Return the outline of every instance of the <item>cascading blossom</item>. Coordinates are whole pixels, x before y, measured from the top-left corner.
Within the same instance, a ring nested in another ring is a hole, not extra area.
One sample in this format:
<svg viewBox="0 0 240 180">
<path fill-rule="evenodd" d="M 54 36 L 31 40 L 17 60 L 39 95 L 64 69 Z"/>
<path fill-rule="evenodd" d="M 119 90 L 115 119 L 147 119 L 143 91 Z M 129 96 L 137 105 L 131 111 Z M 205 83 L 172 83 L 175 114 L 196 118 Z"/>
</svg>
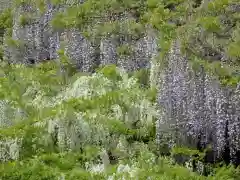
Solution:
<svg viewBox="0 0 240 180">
<path fill-rule="evenodd" d="M 32 102 L 32 106 L 37 110 L 36 112 L 39 120 L 34 123 L 35 128 L 41 129 L 41 134 L 38 138 L 39 142 L 45 142 L 45 144 L 56 142 L 60 151 L 70 150 L 68 151 L 76 150 L 88 144 L 102 145 L 107 147 L 110 142 L 115 149 L 119 141 L 118 137 L 110 135 L 110 128 L 108 125 L 108 120 L 120 121 L 124 123 L 128 126 L 140 120 L 140 126 L 144 129 L 153 123 L 153 118 L 156 117 L 155 109 L 155 105 L 146 98 L 146 94 L 139 87 L 137 81 L 134 77 L 128 77 L 125 72 L 120 69 L 116 69 L 116 72 L 121 76 L 122 80 L 116 81 L 109 79 L 101 72 L 92 74 L 91 76 L 81 76 L 62 90 L 57 95 L 52 97 L 45 96 L 45 93 L 37 90 L 40 86 L 33 82 L 34 86 L 28 88 L 23 97 L 28 97 L 26 104 Z M 67 106 L 66 102 L 72 99 L 92 102 L 92 107 L 83 111 L 75 111 Z M 98 98 L 102 98 L 104 99 L 99 106 L 93 101 Z M 45 111 L 51 108 L 54 114 L 49 113 L 49 118 L 45 113 Z M 32 93 L 31 89 L 38 93 L 36 94 Z M 113 98 L 111 94 L 114 90 Z M 29 97 L 33 97 L 32 101 Z M 42 117 L 45 119 L 40 119 Z"/>
</svg>

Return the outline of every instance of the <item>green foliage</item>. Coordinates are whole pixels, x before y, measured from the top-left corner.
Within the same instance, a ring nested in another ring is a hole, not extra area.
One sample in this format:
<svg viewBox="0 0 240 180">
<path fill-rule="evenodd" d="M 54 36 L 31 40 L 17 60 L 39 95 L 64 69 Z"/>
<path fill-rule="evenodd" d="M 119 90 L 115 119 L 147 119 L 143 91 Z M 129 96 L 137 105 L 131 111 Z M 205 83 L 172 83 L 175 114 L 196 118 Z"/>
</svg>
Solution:
<svg viewBox="0 0 240 180">
<path fill-rule="evenodd" d="M 149 79 L 150 73 L 148 69 L 140 69 L 140 70 L 130 73 L 129 74 L 134 77 L 137 78 L 139 84 L 140 84 L 144 87 L 149 87 Z"/>
<path fill-rule="evenodd" d="M 12 15 L 11 8 L 9 8 L 5 9 L 2 13 L 1 11 L 0 18 L 0 27 L 1 31 L 3 29 L 12 28 Z"/>
<path fill-rule="evenodd" d="M 3 53 L 4 49 L 3 51 L 3 44 L 2 46 L 4 39 L 4 34 L 9 35 L 11 36 L 12 32 L 12 15 L 11 8 L 7 8 L 3 10 L 0 15 L 0 60 L 3 59 L 4 51 Z"/>
<path fill-rule="evenodd" d="M 20 15 L 19 20 L 21 26 L 29 25 L 31 22 L 31 14 L 26 14 L 28 13 Z"/>
<path fill-rule="evenodd" d="M 218 17 L 214 17 L 208 16 L 209 17 L 204 17 L 200 19 L 200 23 L 204 28 L 206 30 L 209 32 L 215 32 L 219 31 L 221 27 L 220 26 L 219 18 Z"/>
<path fill-rule="evenodd" d="M 130 56 L 133 52 L 130 45 L 125 44 L 123 45 L 122 45 L 117 48 L 117 52 L 119 56 Z"/>
<path fill-rule="evenodd" d="M 4 55 L 3 47 L 4 46 L 0 45 L 0 61 L 2 59 Z"/>
<path fill-rule="evenodd" d="M 199 0 L 192 1 L 186 0 L 177 0 L 169 1 L 163 0 L 159 1 L 151 0 L 146 1 L 134 0 L 126 1 L 93 0 L 85 2 L 77 7 L 77 1 L 72 1 L 70 6 L 66 7 L 66 11 L 55 14 L 51 24 L 57 29 L 78 28 L 89 40 L 98 41 L 103 37 L 109 36 L 119 38 L 122 36 L 127 37 L 133 40 L 137 40 L 146 33 L 146 27 L 151 27 L 159 32 L 159 45 L 161 48 L 159 60 L 165 62 L 161 65 L 167 65 L 166 56 L 172 44 L 172 41 L 178 38 L 186 45 L 185 49 L 189 56 L 194 55 L 206 61 L 210 64 L 214 61 L 220 61 L 220 59 L 215 59 L 223 52 L 226 64 L 224 62 L 223 66 L 231 64 L 232 67 L 239 63 L 239 32 L 238 22 L 239 18 L 239 13 L 231 6 L 238 6 L 238 0 L 216 0 L 202 4 Z M 118 48 L 118 55 L 131 56 L 131 49 L 128 45 L 124 45 Z M 233 77 L 227 84 L 232 85 L 237 79 Z M 63 4 L 66 2 L 57 0 L 52 2 L 55 4 Z M 36 2 L 44 7 L 43 2 L 40 0 Z M 219 77 L 221 81 L 225 81 L 226 77 Z M 126 20 L 123 16 L 134 17 Z"/>
<path fill-rule="evenodd" d="M 199 155 L 201 157 L 205 156 L 204 155 L 204 153 L 202 153 L 197 150 L 187 148 L 181 147 L 176 147 L 172 149 L 172 154 L 182 154 L 190 156 L 190 157 L 194 155 Z"/>
<path fill-rule="evenodd" d="M 116 65 L 111 65 L 107 66 L 98 68 L 97 72 L 101 73 L 106 77 L 114 81 L 114 82 L 117 81 L 122 80 L 122 77 L 117 73 L 117 69 Z"/>
<path fill-rule="evenodd" d="M 12 113 L 5 123 L 0 118 L 0 140 L 3 145 L 3 149 L 0 153 L 0 174 L 2 179 L 57 179 L 61 178 L 70 179 L 148 179 L 192 179 L 196 180 L 207 179 L 237 179 L 239 172 L 232 167 L 215 168 L 210 177 L 203 177 L 182 166 L 174 164 L 171 158 L 157 157 L 157 148 L 154 142 L 156 133 L 155 124 L 158 114 L 155 106 L 157 89 L 149 86 L 149 71 L 143 69 L 139 71 L 126 74 L 113 65 L 98 68 L 96 73 L 91 75 L 78 73 L 64 54 L 64 50 L 59 50 L 60 63 L 49 62 L 30 67 L 19 65 L 9 65 L 3 62 L 1 63 L 0 94 L 1 102 L 6 102 L 4 106 L 8 111 L 2 113 L 2 117 L 9 117 L 8 112 Z M 197 1 L 181 0 L 150 0 L 146 1 L 138 0 L 123 1 L 119 0 L 89 0 L 76 7 L 77 1 L 73 1 L 64 12 L 56 13 L 51 23 L 56 30 L 78 28 L 90 40 L 98 42 L 101 38 L 109 36 L 119 40 L 123 36 L 131 40 L 137 40 L 146 34 L 148 26 L 155 29 L 159 34 L 159 44 L 161 51 L 159 58 L 166 65 L 166 56 L 174 39 L 179 38 L 184 46 L 185 53 L 189 55 L 196 70 L 202 66 L 213 74 L 217 74 L 224 85 L 235 85 L 240 81 L 240 77 L 237 70 L 239 61 L 239 14 L 229 9 L 230 4 L 237 4 L 238 0 L 215 0 L 210 2 L 205 6 L 200 6 Z M 226 61 L 235 67 L 223 65 L 217 61 L 207 61 L 202 50 L 207 46 L 207 53 L 211 50 L 227 52 Z M 12 14 L 11 9 L 6 9 L 0 16 L 0 31 L 11 32 L 12 24 Z M 185 155 L 192 156 L 197 153 L 202 159 L 204 153 L 184 148 L 174 148 L 171 155 Z M 17 0 L 15 5 L 19 6 L 30 3 L 37 6 L 43 14 L 46 8 L 45 1 Z M 132 56 L 132 50 L 128 43 L 117 48 L 119 56 Z M 28 13 L 20 15 L 20 24 L 24 26 L 31 23 L 34 14 Z M 23 46 L 22 42 L 11 39 L 11 34 L 7 32 L 6 44 L 20 48 Z M 99 159 L 103 149 L 112 153 L 117 160 L 113 163 L 106 163 L 111 157 Z M 165 155 L 169 153 L 168 142 L 162 142 L 159 149 L 161 154 Z M 67 2 L 60 0 L 51 0 L 57 6 Z M 121 16 L 133 16 L 132 20 L 125 20 Z M 103 164 L 104 168 L 96 165 Z M 2 55 L 0 47 L 0 60 Z M 229 26 L 234 26 L 228 31 Z M 12 142 L 15 138 L 17 142 Z"/>
<path fill-rule="evenodd" d="M 190 57 L 194 62 L 195 66 L 200 66 L 204 64 L 204 68 L 219 79 L 223 85 L 227 85 L 234 86 L 239 82 L 239 77 L 236 77 L 234 71 L 238 68 L 239 64 L 239 56 L 238 51 L 239 47 L 239 27 L 238 23 L 239 19 L 239 13 L 234 7 L 238 6 L 240 2 L 233 0 L 234 1 L 224 0 L 217 1 L 212 1 L 196 9 L 194 14 L 192 14 L 189 22 L 185 25 L 181 27 L 182 33 L 180 33 L 180 37 L 183 39 L 182 41 L 186 49 L 185 53 Z M 196 63 L 195 59 L 202 59 L 198 62 L 201 64 L 195 64 Z M 221 66 L 216 67 L 216 64 L 220 64 L 221 62 Z M 221 61 L 221 56 L 223 58 Z"/>
<path fill-rule="evenodd" d="M 156 180 L 160 177 L 164 179 L 207 179 L 181 166 L 174 165 L 170 159 L 156 156 L 155 137 L 155 118 L 154 101 L 155 93 L 154 89 L 141 88 L 141 86 L 135 77 L 145 76 L 147 72 L 142 71 L 130 77 L 115 66 L 113 65 L 99 68 L 97 73 L 90 76 L 67 76 L 69 80 L 63 81 L 63 77 L 54 75 L 59 67 L 56 63 L 51 62 L 33 67 L 16 66 L 4 64 L 2 66 L 2 73 L 6 75 L 1 78 L 1 100 L 8 100 L 14 111 L 18 108 L 24 111 L 24 116 L 20 118 L 16 116 L 12 125 L 8 127 L 0 128 L 1 142 L 7 142 L 11 139 L 19 139 L 20 146 L 14 147 L 9 145 L 13 152 L 18 152 L 18 158 L 15 160 L 13 155 L 0 154 L 7 159 L 0 164 L 0 174 L 3 179 L 58 179 L 63 176 L 67 179 L 101 179 L 112 178 L 145 179 L 149 177 Z M 99 157 L 102 153 L 102 149 L 109 151 L 118 159 L 114 164 L 106 164 L 102 168 Z M 62 131 L 51 131 L 52 119 L 55 119 L 59 127 L 64 129 L 63 134 L 58 134 Z M 172 153 L 178 153 L 193 154 L 197 152 L 182 148 L 177 150 Z M 233 176 L 227 171 L 222 175 L 218 175 L 219 179 Z M 217 169 L 209 180 L 220 172 Z M 79 144 L 74 146 L 71 141 Z M 233 168 L 231 173 L 236 174 Z M 74 78 L 74 81 L 69 79 Z M 87 92 L 88 95 L 83 95 Z"/>
<path fill-rule="evenodd" d="M 191 64 L 194 70 L 199 70 L 200 67 L 204 67 L 204 68 L 208 73 L 214 77 L 215 76 L 217 76 L 218 79 L 223 86 L 236 87 L 236 86 L 240 80 L 239 67 L 239 65 L 235 65 L 234 67 L 230 65 L 223 65 L 223 63 L 217 61 L 212 63 L 209 63 L 205 60 L 200 59 L 195 56 L 191 62 Z"/>
</svg>

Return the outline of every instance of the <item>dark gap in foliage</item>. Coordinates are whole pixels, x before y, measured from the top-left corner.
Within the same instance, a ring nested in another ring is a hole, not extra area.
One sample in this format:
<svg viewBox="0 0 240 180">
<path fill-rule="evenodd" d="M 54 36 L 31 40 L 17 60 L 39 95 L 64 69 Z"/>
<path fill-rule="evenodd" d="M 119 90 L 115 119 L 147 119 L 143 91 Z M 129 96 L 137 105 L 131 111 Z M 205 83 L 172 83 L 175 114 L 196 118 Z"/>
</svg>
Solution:
<svg viewBox="0 0 240 180">
<path fill-rule="evenodd" d="M 35 64 L 35 59 L 33 58 L 28 58 L 27 63 L 32 65 Z"/>
<path fill-rule="evenodd" d="M 194 0 L 194 3 L 193 8 L 197 8 L 201 6 L 202 2 L 202 0 Z"/>
<path fill-rule="evenodd" d="M 225 127 L 225 137 L 226 143 L 224 148 L 223 161 L 227 164 L 225 165 L 229 165 L 231 160 L 230 150 L 229 137 L 229 133 L 228 126 L 229 124 L 227 120 Z"/>
</svg>

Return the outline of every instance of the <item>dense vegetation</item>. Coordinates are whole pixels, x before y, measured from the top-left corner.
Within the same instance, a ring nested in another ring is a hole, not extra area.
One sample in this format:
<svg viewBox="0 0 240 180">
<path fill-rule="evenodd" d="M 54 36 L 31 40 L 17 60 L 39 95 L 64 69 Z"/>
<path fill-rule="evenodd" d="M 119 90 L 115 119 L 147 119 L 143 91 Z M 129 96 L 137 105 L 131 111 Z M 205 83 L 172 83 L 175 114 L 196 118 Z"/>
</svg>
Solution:
<svg viewBox="0 0 240 180">
<path fill-rule="evenodd" d="M 59 52 L 60 58 L 58 62 L 53 61 L 31 66 L 15 64 L 10 64 L 5 61 L 1 61 L 0 95 L 1 99 L 0 126 L 0 179 L 4 180 L 35 179 L 158 179 L 168 180 L 177 179 L 223 179 L 238 179 L 240 174 L 237 167 L 214 164 L 204 164 L 202 152 L 183 148 L 168 149 L 164 146 L 166 142 L 162 142 L 161 147 L 157 147 L 155 141 L 155 123 L 158 117 L 159 108 L 156 104 L 156 88 L 149 85 L 149 72 L 144 70 L 128 73 L 112 65 L 96 68 L 95 73 L 91 74 L 78 72 L 61 49 Z M 52 22 L 54 28 L 58 30 L 76 27 L 95 44 L 100 37 L 112 34 L 119 36 L 127 36 L 138 39 L 145 30 L 147 24 L 161 32 L 159 46 L 161 52 L 158 59 L 162 66 L 168 64 L 165 57 L 173 40 L 180 38 L 183 45 L 183 50 L 196 68 L 203 63 L 214 75 L 218 75 L 225 85 L 237 85 L 240 77 L 237 71 L 240 56 L 239 51 L 240 46 L 239 19 L 239 10 L 233 10 L 228 7 L 239 8 L 239 0 L 214 0 L 205 6 L 199 1 L 177 0 L 173 1 L 157 0 L 150 0 L 146 1 L 136 0 L 121 1 L 117 0 L 89 0 L 79 6 L 72 4 L 64 13 L 58 12 Z M 5 33 L 5 37 L 14 44 L 11 38 L 13 13 L 11 8 L 3 11 L 0 16 L 0 37 Z M 114 14 L 120 14 L 127 9 L 136 19 L 127 23 L 118 20 L 106 21 L 102 17 L 110 17 Z M 119 55 L 126 56 L 131 52 L 128 43 L 118 48 Z M 188 162 L 180 166 L 175 161 L 178 154 L 187 156 Z M 43 1 L 38 1 L 37 6 L 44 12 L 45 5 Z M 29 16 L 21 16 L 23 27 L 27 22 Z M 3 45 L 0 39 L 0 59 L 3 59 Z M 16 1 L 15 6 L 33 2 L 29 1 Z M 225 60 L 222 64 L 218 61 L 223 55 Z M 55 0 L 51 2 L 57 4 L 66 2 Z M 130 28 L 118 28 L 126 23 Z M 207 178 L 202 174 L 208 174 Z M 196 153 L 198 157 L 194 159 Z"/>
<path fill-rule="evenodd" d="M 66 79 L 64 75 L 56 75 L 59 67 L 54 63 L 48 63 L 34 68 L 30 67 L 2 65 L 1 92 L 2 103 L 1 122 L 1 164 L 0 173 L 2 179 L 57 179 L 61 177 L 67 179 L 119 179 L 123 178 L 134 179 L 145 179 L 149 178 L 154 179 L 207 179 L 192 172 L 188 169 L 175 164 L 171 157 L 158 156 L 155 144 L 155 134 L 154 123 L 157 113 L 154 101 L 154 90 L 141 88 L 136 75 L 130 77 L 113 66 L 108 66 L 100 69 L 97 73 L 90 76 L 78 73 Z M 207 178 L 208 179 L 233 179 L 238 177 L 237 171 L 232 167 L 224 166 Z"/>
</svg>

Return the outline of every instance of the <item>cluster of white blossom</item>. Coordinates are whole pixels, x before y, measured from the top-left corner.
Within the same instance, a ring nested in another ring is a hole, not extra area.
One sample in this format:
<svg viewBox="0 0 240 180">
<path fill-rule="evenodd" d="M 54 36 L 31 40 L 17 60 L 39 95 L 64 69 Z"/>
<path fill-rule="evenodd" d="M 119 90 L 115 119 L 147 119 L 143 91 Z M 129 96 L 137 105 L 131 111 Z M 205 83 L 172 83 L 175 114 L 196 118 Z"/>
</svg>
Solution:
<svg viewBox="0 0 240 180">
<path fill-rule="evenodd" d="M 129 125 L 140 120 L 140 125 L 146 130 L 147 127 L 153 125 L 156 114 L 155 105 L 146 98 L 144 91 L 140 89 L 135 78 L 129 78 L 125 72 L 117 68 L 117 72 L 121 77 L 123 79 L 116 82 L 106 77 L 101 73 L 96 73 L 89 76 L 80 76 L 76 81 L 69 85 L 55 97 L 46 97 L 43 91 L 41 91 L 37 83 L 27 89 L 24 96 L 30 96 L 34 99 L 30 99 L 25 103 L 31 103 L 34 108 L 38 110 L 37 112 L 44 114 L 44 109 L 53 108 L 56 112 L 54 116 L 49 117 L 43 116 L 44 118 L 34 124 L 37 127 L 44 129 L 41 133 L 39 140 L 48 143 L 53 141 L 53 136 L 57 142 L 58 147 L 61 151 L 70 150 L 77 150 L 85 145 L 91 144 L 107 146 L 110 144 L 117 147 L 121 138 L 110 135 L 109 128 L 105 125 L 108 124 L 108 119 L 115 119 L 123 122 L 127 125 Z M 94 97 L 100 98 L 106 95 L 107 101 L 99 102 L 103 107 L 110 108 L 103 111 L 101 109 L 102 107 L 98 106 L 79 112 L 68 108 L 64 103 L 69 100 L 74 99 L 80 99 L 94 101 Z M 112 91 L 116 92 L 117 96 L 120 96 L 119 100 L 115 101 L 109 106 L 110 101 L 108 95 Z M 127 108 L 123 110 L 122 103 L 124 103 Z"/>
</svg>

